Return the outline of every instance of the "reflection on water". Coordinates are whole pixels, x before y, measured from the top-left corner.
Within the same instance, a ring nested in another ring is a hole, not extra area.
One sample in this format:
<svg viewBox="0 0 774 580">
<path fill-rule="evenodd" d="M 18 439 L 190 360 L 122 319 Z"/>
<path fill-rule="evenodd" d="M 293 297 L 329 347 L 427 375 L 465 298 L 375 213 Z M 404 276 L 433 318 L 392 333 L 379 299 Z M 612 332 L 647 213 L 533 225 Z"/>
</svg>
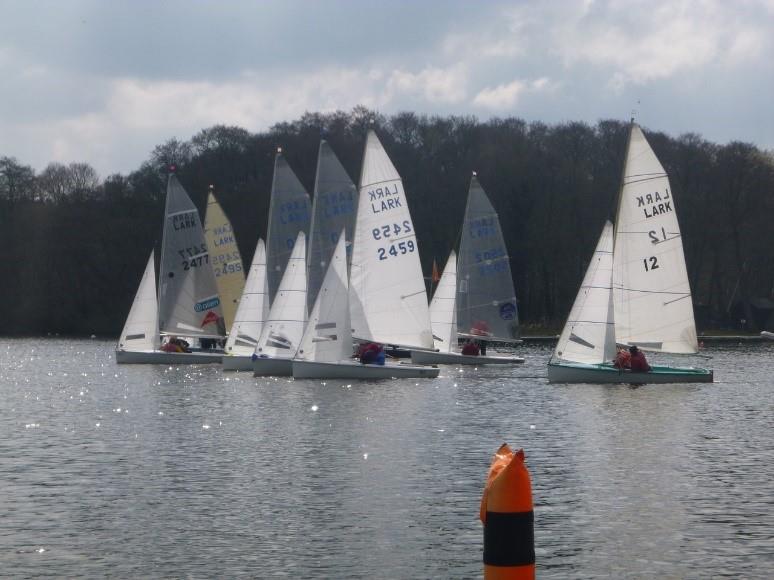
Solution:
<svg viewBox="0 0 774 580">
<path fill-rule="evenodd" d="M 220 372 L 218 367 L 115 366 L 110 343 L 94 341 L 0 340 L 0 476 L 4 485 L 0 500 L 0 556 L 4 575 L 111 576 L 252 576 L 412 578 L 467 578 L 481 575 L 482 531 L 477 517 L 482 486 L 492 453 L 504 441 L 526 450 L 535 501 L 537 565 L 541 578 L 774 577 L 774 459 L 771 378 L 774 367 L 774 344 L 708 348 L 713 360 L 693 359 L 692 364 L 715 367 L 715 385 L 643 386 L 548 385 L 544 377 L 549 348 L 525 347 L 526 365 L 512 368 L 444 369 L 439 379 L 372 382 L 274 380 Z"/>
</svg>

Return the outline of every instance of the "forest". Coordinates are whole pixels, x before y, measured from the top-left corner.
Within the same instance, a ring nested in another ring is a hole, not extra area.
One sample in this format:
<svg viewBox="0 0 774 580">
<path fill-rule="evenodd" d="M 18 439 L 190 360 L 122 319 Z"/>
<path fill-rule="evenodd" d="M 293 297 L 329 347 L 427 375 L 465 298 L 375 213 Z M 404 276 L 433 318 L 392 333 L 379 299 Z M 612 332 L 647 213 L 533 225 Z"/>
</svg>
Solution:
<svg viewBox="0 0 774 580">
<path fill-rule="evenodd" d="M 628 121 L 602 120 L 594 125 L 573 121 L 552 125 L 512 117 L 481 120 L 471 116 L 425 116 L 407 112 L 386 116 L 359 106 L 350 112 L 306 113 L 295 121 L 278 123 L 265 132 L 253 133 L 238 127 L 219 125 L 204 129 L 187 141 L 173 138 L 155 147 L 143 164 L 127 175 L 113 174 L 102 179 L 88 163 L 51 163 L 40 172 L 0 151 L 0 235 L 7 256 L 0 264 L 0 288 L 6 335 L 119 335 L 152 247 L 160 248 L 167 170 L 174 163 L 180 180 L 202 213 L 211 184 L 234 228 L 243 260 L 249 266 L 258 236 L 265 237 L 275 151 L 279 147 L 309 193 L 313 193 L 317 150 L 321 137 L 329 142 L 355 183 L 358 179 L 366 131 L 373 126 L 402 177 L 417 234 L 423 268 L 429 277 L 434 259 L 441 267 L 458 240 L 471 172 L 476 171 L 501 220 L 509 252 L 524 333 L 559 330 L 568 314 L 605 219 L 614 219 L 628 131 Z M 647 130 L 642 128 L 669 175 L 683 237 L 699 332 L 774 329 L 774 311 L 774 154 L 747 143 L 714 144 L 693 133 L 673 136 Z"/>
</svg>

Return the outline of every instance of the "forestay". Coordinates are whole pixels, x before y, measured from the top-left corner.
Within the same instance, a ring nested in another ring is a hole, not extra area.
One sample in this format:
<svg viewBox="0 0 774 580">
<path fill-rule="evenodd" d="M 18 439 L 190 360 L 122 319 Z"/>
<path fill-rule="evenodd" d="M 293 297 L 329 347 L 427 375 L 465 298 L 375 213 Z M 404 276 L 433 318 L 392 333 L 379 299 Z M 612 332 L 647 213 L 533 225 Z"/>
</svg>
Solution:
<svg viewBox="0 0 774 580">
<path fill-rule="evenodd" d="M 268 287 L 266 272 L 266 250 L 264 241 L 259 238 L 243 294 L 240 300 L 233 324 L 226 343 L 226 353 L 249 356 L 255 351 L 269 310 Z"/>
<path fill-rule="evenodd" d="M 691 294 L 674 200 L 667 175 L 638 126 L 633 124 L 631 128 L 617 214 L 613 266 L 613 293 L 617 342 L 652 350 L 675 353 L 695 353 L 698 347 Z"/>
<path fill-rule="evenodd" d="M 307 311 L 306 306 L 306 274 L 305 259 L 306 245 L 304 232 L 299 232 L 295 241 L 294 247 L 279 285 L 277 294 L 271 306 L 268 318 L 264 325 L 255 354 L 276 358 L 292 358 L 297 351 L 304 329 Z"/>
<path fill-rule="evenodd" d="M 221 305 L 198 212 L 195 206 L 173 173 L 168 180 L 160 273 L 159 304 L 159 325 L 162 333 L 184 335 L 190 337 L 222 338 L 225 334 Z"/>
<path fill-rule="evenodd" d="M 296 358 L 319 362 L 337 362 L 351 359 L 352 351 L 352 341 L 349 310 L 346 250 L 346 236 L 342 230 L 325 276 L 307 323 Z"/>
<path fill-rule="evenodd" d="M 118 346 L 119 349 L 134 351 L 155 350 L 159 348 L 160 342 L 158 319 L 154 254 L 152 250 L 146 266 L 143 276 L 121 335 Z"/>
<path fill-rule="evenodd" d="M 245 279 L 242 261 L 231 224 L 214 195 L 211 186 L 208 196 L 204 230 L 212 268 L 215 275 L 217 289 L 221 300 L 226 332 L 230 332 L 237 308 L 245 286 Z"/>
<path fill-rule="evenodd" d="M 352 240 L 356 211 L 357 189 L 328 143 L 322 139 L 319 148 L 314 197 L 312 207 L 312 218 L 309 232 L 307 260 L 308 282 L 307 300 L 310 309 L 316 298 L 342 230 L 346 232 L 346 239 Z M 349 252 L 347 252 L 347 266 L 349 263 Z"/>
<path fill-rule="evenodd" d="M 591 364 L 599 364 L 614 359 L 616 352 L 616 341 L 613 317 L 612 290 L 613 236 L 613 225 L 608 221 L 605 225 L 557 345 L 555 355 L 562 360 Z"/>
<path fill-rule="evenodd" d="M 457 285 L 457 321 L 459 334 L 481 336 L 491 340 L 507 341 L 517 339 L 519 335 L 517 304 L 510 266 L 510 260 L 504 241 L 498 216 L 475 175 L 471 181 L 463 225 L 458 262 Z"/>
<path fill-rule="evenodd" d="M 430 305 L 430 315 L 435 348 L 443 352 L 451 352 L 455 349 L 457 342 L 456 295 L 457 258 L 456 253 L 452 250 L 446 264 Z"/>
<path fill-rule="evenodd" d="M 401 179 L 375 133 L 369 129 L 360 179 L 358 206 L 350 274 L 350 307 L 354 337 L 362 339 L 410 347 L 429 349 L 433 347 L 427 298 L 416 237 Z"/>
<path fill-rule="evenodd" d="M 286 161 L 281 152 L 277 152 L 275 163 L 267 228 L 267 271 L 270 301 L 273 302 L 282 276 L 294 247 L 294 243 L 299 232 L 308 233 L 310 221 L 310 200 L 308 194 Z"/>
</svg>

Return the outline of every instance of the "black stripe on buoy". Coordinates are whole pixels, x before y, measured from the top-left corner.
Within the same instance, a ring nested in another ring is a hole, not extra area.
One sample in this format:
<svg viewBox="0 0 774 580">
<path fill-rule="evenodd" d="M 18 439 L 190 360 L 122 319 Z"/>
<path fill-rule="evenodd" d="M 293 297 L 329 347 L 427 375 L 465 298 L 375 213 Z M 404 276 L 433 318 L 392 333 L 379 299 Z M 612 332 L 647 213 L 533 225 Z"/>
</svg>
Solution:
<svg viewBox="0 0 774 580">
<path fill-rule="evenodd" d="M 496 566 L 520 566 L 535 564 L 534 537 L 534 515 L 533 511 L 512 513 L 492 512 L 487 511 L 484 529 L 484 564 Z"/>
</svg>

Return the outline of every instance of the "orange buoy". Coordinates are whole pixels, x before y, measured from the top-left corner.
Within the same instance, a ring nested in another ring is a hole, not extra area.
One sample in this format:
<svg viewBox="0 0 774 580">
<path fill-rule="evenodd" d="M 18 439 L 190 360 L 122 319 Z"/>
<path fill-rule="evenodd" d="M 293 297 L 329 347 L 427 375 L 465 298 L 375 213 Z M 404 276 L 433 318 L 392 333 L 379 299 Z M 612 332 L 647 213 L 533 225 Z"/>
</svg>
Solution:
<svg viewBox="0 0 774 580">
<path fill-rule="evenodd" d="M 535 576 L 534 521 L 531 487 L 529 474 L 524 464 L 525 455 L 523 449 L 514 453 L 507 444 L 503 444 L 496 452 L 490 467 L 480 507 L 480 518 L 484 526 L 484 579 L 489 580 L 533 580 Z"/>
</svg>

